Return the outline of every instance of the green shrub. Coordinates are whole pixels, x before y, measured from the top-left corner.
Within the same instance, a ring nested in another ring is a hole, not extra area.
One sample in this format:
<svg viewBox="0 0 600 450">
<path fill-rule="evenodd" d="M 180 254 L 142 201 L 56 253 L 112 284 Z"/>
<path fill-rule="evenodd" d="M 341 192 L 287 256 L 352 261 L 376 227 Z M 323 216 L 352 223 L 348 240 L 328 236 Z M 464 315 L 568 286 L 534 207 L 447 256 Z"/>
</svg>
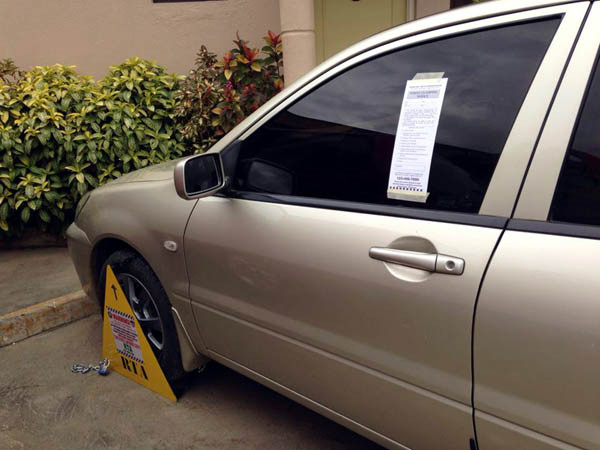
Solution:
<svg viewBox="0 0 600 450">
<path fill-rule="evenodd" d="M 0 82 L 10 85 L 15 83 L 19 81 L 23 76 L 24 72 L 17 67 L 12 59 L 6 58 L 0 61 Z"/>
<path fill-rule="evenodd" d="M 0 228 L 11 235 L 19 233 L 25 225 L 33 221 L 42 228 L 55 231 L 65 219 L 65 213 L 72 209 L 80 194 L 84 193 L 86 189 L 78 188 L 76 183 L 66 177 L 67 166 L 75 163 L 76 155 L 71 151 L 75 140 L 80 134 L 70 118 L 71 112 L 85 110 L 85 100 L 92 96 L 94 87 L 91 79 L 79 76 L 72 68 L 57 65 L 50 67 L 37 67 L 25 75 L 23 79 L 11 88 L 4 90 L 4 109 L 0 116 L 1 121 L 0 130 L 2 153 L 0 168 L 0 180 L 3 186 L 0 195 Z"/>
<path fill-rule="evenodd" d="M 181 123 L 183 135 L 192 145 L 197 152 L 205 151 L 246 117 L 283 88 L 282 63 L 283 65 L 281 37 L 269 31 L 265 39 L 267 45 L 262 48 L 264 58 L 260 58 L 260 53 L 257 48 L 251 49 L 246 41 L 237 36 L 235 48 L 227 52 L 221 61 L 203 46 L 197 55 L 196 66 L 185 79 L 182 85 L 179 97 L 179 104 L 176 110 Z"/>
<path fill-rule="evenodd" d="M 179 93 L 179 103 L 176 110 L 183 134 L 186 140 L 191 143 L 198 152 L 205 151 L 218 141 L 217 133 L 219 129 L 218 125 L 213 125 L 213 116 L 212 109 L 215 108 L 221 97 L 220 85 L 217 81 L 222 71 L 215 66 L 218 60 L 216 54 L 210 52 L 203 45 L 197 55 L 195 67 L 181 84 L 181 89 Z"/>
<path fill-rule="evenodd" d="M 33 227 L 58 234 L 72 221 L 77 202 L 90 189 L 130 171 L 184 155 L 187 149 L 198 152 L 205 151 L 238 123 L 283 87 L 281 37 L 269 31 L 260 59 L 258 49 L 252 49 L 238 36 L 234 42 L 236 46 L 220 61 L 203 46 L 199 52 L 195 68 L 184 81 L 156 63 L 136 58 L 110 68 L 108 75 L 97 83 L 90 78 L 78 74 L 72 66 L 39 66 L 25 74 L 9 59 L 0 61 L 0 239 L 19 237 L 25 227 Z"/>
<path fill-rule="evenodd" d="M 98 83 L 77 74 L 72 67 L 61 66 L 37 67 L 25 74 L 24 78 L 13 86 L 0 84 L 0 238 L 18 236 L 26 225 L 59 234 L 72 221 L 75 207 L 81 196 L 94 187 L 131 170 L 183 155 L 185 147 L 175 122 L 176 95 L 179 87 L 179 76 L 168 74 L 164 68 L 155 63 L 135 58 L 113 68 L 105 78 Z"/>
<path fill-rule="evenodd" d="M 153 62 L 134 58 L 118 66 L 113 66 L 107 76 L 98 84 L 98 93 L 93 106 L 97 119 L 92 116 L 92 123 L 99 123 L 101 128 L 95 129 L 97 142 L 94 147 L 103 151 L 99 154 L 92 148 L 88 149 L 87 160 L 96 166 L 96 174 L 100 182 L 117 177 L 124 173 L 167 160 L 182 156 L 186 148 L 176 122 L 175 113 L 180 77 L 174 74 L 168 74 L 165 68 Z"/>
</svg>

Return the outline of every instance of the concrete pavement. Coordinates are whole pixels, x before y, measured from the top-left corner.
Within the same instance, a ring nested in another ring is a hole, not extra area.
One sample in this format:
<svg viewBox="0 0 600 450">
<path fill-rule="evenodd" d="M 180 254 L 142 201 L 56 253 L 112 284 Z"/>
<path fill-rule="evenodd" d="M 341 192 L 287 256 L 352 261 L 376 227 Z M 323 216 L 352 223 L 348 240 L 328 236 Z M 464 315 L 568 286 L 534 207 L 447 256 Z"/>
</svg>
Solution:
<svg viewBox="0 0 600 450">
<path fill-rule="evenodd" d="M 268 449 L 380 449 L 375 444 L 248 379 L 215 363 L 202 374 L 191 376 L 191 386 L 176 405 L 115 373 L 103 378 L 95 374 L 77 375 L 70 372 L 72 363 L 97 363 L 101 353 L 101 320 L 97 314 L 71 324 L 0 349 L 0 450 L 43 448 L 49 450 L 68 448 L 83 449 Z"/>
<path fill-rule="evenodd" d="M 0 347 L 13 343 L 42 332 L 88 316 L 98 310 L 98 305 L 87 297 L 82 290 L 76 273 L 66 247 L 58 248 L 19 249 L 0 248 Z"/>
<path fill-rule="evenodd" d="M 39 249 L 0 250 L 0 316 L 57 297 L 74 292 L 81 289 L 77 275 L 68 254 L 67 248 L 37 248 Z"/>
</svg>

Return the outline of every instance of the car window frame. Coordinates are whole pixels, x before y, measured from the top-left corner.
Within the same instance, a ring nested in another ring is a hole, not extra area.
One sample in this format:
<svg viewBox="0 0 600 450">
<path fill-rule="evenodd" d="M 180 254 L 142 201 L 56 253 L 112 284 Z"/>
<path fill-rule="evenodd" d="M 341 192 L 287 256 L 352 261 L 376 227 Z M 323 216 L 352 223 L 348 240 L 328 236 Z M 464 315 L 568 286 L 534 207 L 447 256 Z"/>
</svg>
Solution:
<svg viewBox="0 0 600 450">
<path fill-rule="evenodd" d="M 584 106 L 597 62 L 600 58 L 600 34 L 596 33 L 600 25 L 600 4 L 596 2 L 591 5 L 588 16 L 567 68 L 533 157 L 513 216 L 508 226 L 511 230 L 600 239 L 600 226 L 572 223 L 548 221 L 555 192 L 565 159 L 573 141 Z"/>
<path fill-rule="evenodd" d="M 546 7 L 517 12 L 450 25 L 403 38 L 377 46 L 348 59 L 319 75 L 298 89 L 266 113 L 241 133 L 238 141 L 242 142 L 277 114 L 331 79 L 359 64 L 391 52 L 441 39 L 524 22 L 561 17 L 561 21 L 531 84 L 500 156 L 498 163 L 478 214 L 412 208 L 404 206 L 388 206 L 342 201 L 230 190 L 227 195 L 231 197 L 249 200 L 281 203 L 393 216 L 495 227 L 503 227 L 511 213 L 531 154 L 522 155 L 523 141 L 531 142 L 531 151 L 539 133 L 534 131 L 530 125 L 523 125 L 526 116 L 528 121 L 535 116 L 541 127 L 552 97 L 585 13 L 580 3 Z M 507 189 L 512 191 L 507 202 Z M 522 172 L 516 173 L 519 166 Z M 496 204 L 491 198 L 496 198 Z"/>
</svg>

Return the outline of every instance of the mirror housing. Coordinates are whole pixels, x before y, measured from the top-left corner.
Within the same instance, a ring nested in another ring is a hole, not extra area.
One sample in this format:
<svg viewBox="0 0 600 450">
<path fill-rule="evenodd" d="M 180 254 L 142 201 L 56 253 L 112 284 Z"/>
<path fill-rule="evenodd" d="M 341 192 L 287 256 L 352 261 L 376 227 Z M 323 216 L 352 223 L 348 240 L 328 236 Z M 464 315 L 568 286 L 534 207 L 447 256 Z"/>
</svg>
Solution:
<svg viewBox="0 0 600 450">
<path fill-rule="evenodd" d="M 226 180 L 220 153 L 207 153 L 194 156 L 180 161 L 176 166 L 174 172 L 174 179 L 176 191 L 179 196 L 185 199 L 196 199 L 210 196 L 225 188 Z"/>
</svg>

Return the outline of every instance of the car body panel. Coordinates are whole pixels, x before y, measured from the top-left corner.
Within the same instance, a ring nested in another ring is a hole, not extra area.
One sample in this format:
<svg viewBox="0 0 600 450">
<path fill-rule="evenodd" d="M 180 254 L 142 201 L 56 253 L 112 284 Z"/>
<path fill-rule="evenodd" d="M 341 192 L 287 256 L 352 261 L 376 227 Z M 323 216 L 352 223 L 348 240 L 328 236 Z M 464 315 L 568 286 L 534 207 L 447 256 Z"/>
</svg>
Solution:
<svg viewBox="0 0 600 450">
<path fill-rule="evenodd" d="M 84 292 L 90 297 L 96 299 L 95 288 L 95 282 L 91 262 L 92 246 L 86 233 L 74 222 L 68 228 L 66 232 L 69 253 L 72 260 Z"/>
<path fill-rule="evenodd" d="M 428 409 L 430 417 L 447 416 L 447 420 L 460 422 L 449 410 L 462 418 L 461 434 L 443 442 L 450 448 L 461 448 L 472 435 L 470 408 L 471 384 L 471 327 L 473 308 L 480 281 L 490 255 L 501 233 L 500 229 L 365 214 L 245 200 L 214 197 L 200 200 L 187 228 L 185 240 L 186 261 L 190 269 L 190 292 L 196 318 L 208 349 L 237 362 L 346 416 L 362 423 L 370 417 L 367 426 L 405 445 L 412 445 L 399 438 L 427 432 L 415 423 L 423 418 L 419 415 L 411 416 L 410 411 Z M 438 274 L 377 261 L 369 257 L 369 248 L 377 246 L 458 256 L 466 261 L 465 272 L 460 276 Z M 415 422 L 408 421 L 372 422 L 374 409 L 387 410 L 395 406 L 396 414 L 414 418 Z M 357 392 L 368 384 L 371 392 L 387 392 L 376 399 L 348 398 L 348 392 Z M 418 392 L 432 392 L 453 401 L 433 402 L 414 394 L 418 385 Z M 352 377 L 348 367 L 350 363 L 363 375 Z M 297 368 L 300 357 L 311 375 Z M 397 386 L 396 398 L 388 392 L 394 381 Z M 289 339 L 299 342 L 297 351 L 286 343 Z M 378 373 L 369 381 L 365 373 Z"/>
<path fill-rule="evenodd" d="M 235 362 L 293 392 L 298 393 L 320 407 L 333 411 L 351 421 L 361 425 L 386 440 L 371 438 L 388 447 L 390 442 L 410 448 L 464 450 L 473 434 L 471 407 L 433 393 L 348 360 L 263 328 L 196 304 L 195 311 L 207 328 L 207 334 L 219 333 L 219 349 L 226 352 L 234 351 Z M 232 360 L 209 348 L 209 355 L 218 360 Z"/>
<path fill-rule="evenodd" d="M 600 278 L 597 273 L 600 262 L 600 241 L 596 240 L 513 231 L 505 232 L 488 270 L 478 303 L 474 335 L 475 405 L 476 409 L 557 439 L 586 448 L 600 448 L 600 385 L 598 381 L 600 374 Z"/>
<path fill-rule="evenodd" d="M 477 432 L 477 441 L 479 448 L 487 450 L 523 449 L 532 450 L 575 450 L 580 449 L 563 441 L 558 440 L 516 424 L 476 410 L 475 413 L 475 420 Z"/>
<path fill-rule="evenodd" d="M 106 239 L 116 239 L 132 247 L 149 263 L 161 282 L 173 305 L 177 310 L 187 331 L 194 340 L 194 344 L 201 347 L 202 341 L 192 315 L 188 293 L 188 280 L 183 251 L 183 235 L 190 214 L 195 205 L 195 201 L 187 201 L 180 198 L 176 194 L 171 172 L 170 178 L 163 181 L 125 182 L 106 185 L 94 190 L 83 211 L 77 219 L 75 227 L 84 231 L 87 239 L 90 243 L 88 247 L 75 239 L 70 240 L 73 257 L 83 285 L 96 284 L 99 267 L 94 267 L 93 250 Z M 165 249 L 164 244 L 166 240 L 174 241 L 179 249 L 173 253 Z M 145 174 L 153 179 L 159 171 L 146 171 Z M 95 299 L 95 292 L 92 288 L 89 293 Z M 68 233 L 73 236 L 75 228 Z M 136 180 L 141 180 L 140 173 Z"/>
<path fill-rule="evenodd" d="M 591 10 L 540 139 L 517 206 L 514 219 L 510 221 L 491 263 L 483 285 L 477 307 L 474 331 L 474 401 L 478 439 L 492 448 L 501 448 L 501 442 L 512 442 L 516 435 L 530 440 L 526 448 L 568 448 L 572 445 L 584 448 L 600 448 L 600 416 L 598 406 L 600 399 L 600 304 L 597 293 L 600 287 L 596 266 L 600 261 L 600 244 L 597 227 L 547 221 L 557 182 L 592 70 L 596 63 L 600 42 L 600 4 L 594 3 Z"/>
<path fill-rule="evenodd" d="M 214 352 L 209 352 L 210 357 L 219 363 L 224 365 L 252 379 L 322 415 L 360 434 L 389 449 L 403 450 L 407 450 L 408 448 L 378 433 L 362 424 L 350 419 L 336 411 L 326 407 L 310 399 L 298 392 L 292 390 L 234 361 L 228 359 Z"/>
<path fill-rule="evenodd" d="M 110 181 L 107 185 L 136 182 L 160 181 L 165 180 L 172 180 L 173 176 L 173 172 L 177 164 L 182 158 L 168 161 L 158 164 L 150 166 L 127 173 L 114 180 Z"/>
</svg>

